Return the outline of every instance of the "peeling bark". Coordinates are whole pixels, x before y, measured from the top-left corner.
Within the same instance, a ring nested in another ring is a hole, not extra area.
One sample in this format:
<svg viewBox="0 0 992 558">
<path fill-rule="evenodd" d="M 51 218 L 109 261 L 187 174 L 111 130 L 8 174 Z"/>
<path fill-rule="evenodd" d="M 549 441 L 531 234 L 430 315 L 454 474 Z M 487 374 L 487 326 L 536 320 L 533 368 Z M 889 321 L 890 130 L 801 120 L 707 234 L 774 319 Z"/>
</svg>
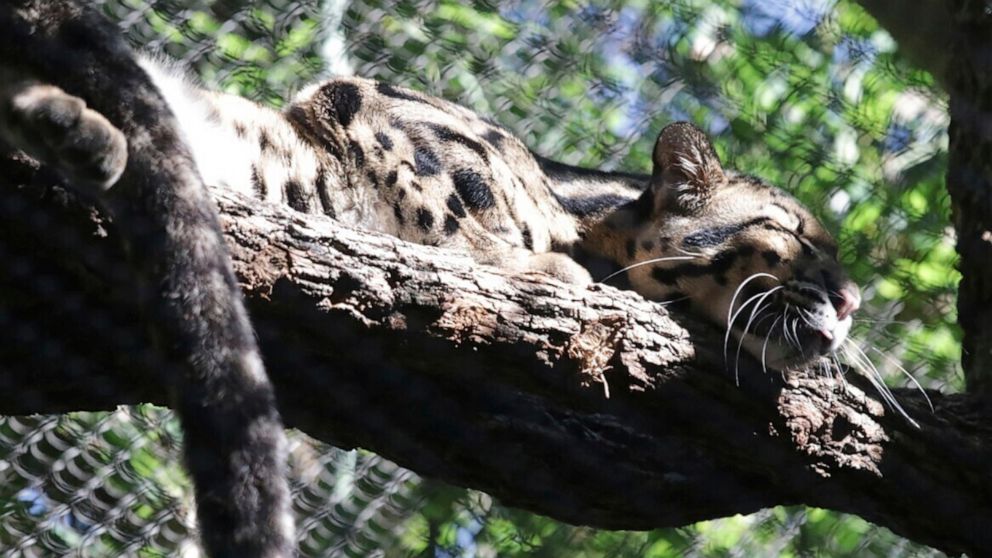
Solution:
<svg viewBox="0 0 992 558">
<path fill-rule="evenodd" d="M 855 375 L 844 381 L 813 374 L 765 374 L 749 358 L 742 361 L 739 387 L 722 360 L 722 333 L 687 316 L 670 316 L 662 306 L 609 287 L 577 289 L 537 275 L 512 277 L 457 254 L 339 226 L 333 222 L 215 190 L 232 252 L 286 423 L 339 446 L 368 448 L 424 475 L 485 491 L 507 503 L 573 523 L 616 529 L 650 529 L 752 511 L 778 504 L 809 504 L 854 513 L 915 540 L 954 553 L 982 554 L 991 545 L 990 428 L 968 396 L 931 394 L 937 410 L 932 415 L 918 394 L 896 390 L 897 396 L 922 428 L 918 430 L 884 407 Z M 143 337 L 136 296 L 122 265 L 112 225 L 54 188 L 13 188 L 12 184 L 50 184 L 53 178 L 14 160 L 0 164 L 0 324 L 9 333 L 0 339 L 0 414 L 51 413 L 168 400 L 157 371 L 166 366 Z"/>
</svg>

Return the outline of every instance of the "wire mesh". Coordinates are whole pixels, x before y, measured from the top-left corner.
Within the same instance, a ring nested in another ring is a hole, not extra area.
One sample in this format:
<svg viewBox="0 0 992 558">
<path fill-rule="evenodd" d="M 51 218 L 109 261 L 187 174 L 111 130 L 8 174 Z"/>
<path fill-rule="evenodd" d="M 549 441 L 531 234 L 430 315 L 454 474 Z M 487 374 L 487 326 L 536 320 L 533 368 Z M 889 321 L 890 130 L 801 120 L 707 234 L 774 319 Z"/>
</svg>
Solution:
<svg viewBox="0 0 992 558">
<path fill-rule="evenodd" d="M 906 66 L 888 36 L 854 6 L 825 0 L 717 2 L 449 1 L 445 0 L 375 1 L 98 0 L 96 4 L 140 50 L 180 61 L 210 85 L 278 107 L 306 84 L 332 73 L 352 72 L 443 96 L 493 117 L 542 154 L 572 164 L 643 172 L 649 168 L 651 146 L 660 126 L 675 119 L 690 119 L 709 131 L 724 162 L 785 187 L 813 207 L 840 237 L 844 259 L 865 291 L 866 306 L 858 337 L 893 357 L 876 361 L 886 375 L 898 375 L 896 361 L 928 387 L 958 386 L 959 334 L 954 327 L 954 252 L 941 176 L 946 160 L 946 110 L 929 77 Z M 501 506 L 485 494 L 432 483 L 372 453 L 339 450 L 297 433 L 292 435 L 292 483 L 301 554 L 308 556 L 938 556 L 856 518 L 813 509 L 777 508 L 748 516 L 647 533 L 605 532 L 570 526 Z M 0 418 L 0 554 L 7 556 L 134 556 L 196 555 L 192 494 L 180 460 L 181 431 L 169 410 L 141 404 L 112 412 Z M 6 258 L 8 276 L 72 302 L 73 287 L 52 283 L 27 261 Z M 0 323 L 12 334 L 38 340 L 44 332 L 18 316 L 13 300 L 0 303 Z M 100 321 L 87 313 L 88 327 L 106 329 L 123 350 L 135 347 L 112 316 Z M 26 215 L 19 206 L 3 208 L 5 220 Z M 54 348 L 47 358 L 83 353 Z"/>
</svg>

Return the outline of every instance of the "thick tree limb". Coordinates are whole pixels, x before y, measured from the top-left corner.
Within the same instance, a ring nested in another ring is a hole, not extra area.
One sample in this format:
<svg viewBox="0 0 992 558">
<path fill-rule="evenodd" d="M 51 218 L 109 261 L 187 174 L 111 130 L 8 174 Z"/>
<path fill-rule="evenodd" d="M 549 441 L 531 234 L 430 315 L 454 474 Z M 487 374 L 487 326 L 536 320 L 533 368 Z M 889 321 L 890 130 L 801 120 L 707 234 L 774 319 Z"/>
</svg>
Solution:
<svg viewBox="0 0 992 558">
<path fill-rule="evenodd" d="M 933 415 L 913 393 L 896 393 L 922 428 L 918 430 L 886 409 L 852 377 L 847 385 L 827 378 L 796 374 L 784 380 L 742 357 L 739 387 L 723 365 L 721 333 L 686 317 L 674 322 L 661 306 L 611 288 L 576 289 L 538 277 L 513 278 L 473 263 L 467 257 L 337 226 L 333 222 L 216 191 L 231 246 L 286 421 L 316 437 L 341 445 L 370 448 L 424 475 L 487 491 L 504 502 L 576 523 L 612 528 L 640 529 L 669 526 L 781 504 L 809 504 L 855 513 L 911 538 L 948 551 L 982 555 L 990 545 L 992 436 L 966 396 L 933 396 L 937 410 Z M 142 338 L 131 288 L 119 262 L 113 228 L 54 189 L 13 189 L 11 184 L 51 181 L 19 163 L 0 168 L 0 273 L 0 323 L 8 333 L 0 339 L 0 414 L 112 408 L 118 404 L 168 400 L 153 371 L 164 366 Z"/>
<path fill-rule="evenodd" d="M 947 71 L 950 96 L 949 157 L 947 175 L 947 190 L 950 195 L 962 276 L 958 294 L 958 319 L 963 329 L 962 360 L 968 391 L 982 397 L 986 406 L 992 409 L 992 290 L 992 169 L 992 48 L 992 8 L 987 1 L 959 0 L 950 3 L 954 16 L 955 42 L 950 46 L 957 62 Z"/>
</svg>

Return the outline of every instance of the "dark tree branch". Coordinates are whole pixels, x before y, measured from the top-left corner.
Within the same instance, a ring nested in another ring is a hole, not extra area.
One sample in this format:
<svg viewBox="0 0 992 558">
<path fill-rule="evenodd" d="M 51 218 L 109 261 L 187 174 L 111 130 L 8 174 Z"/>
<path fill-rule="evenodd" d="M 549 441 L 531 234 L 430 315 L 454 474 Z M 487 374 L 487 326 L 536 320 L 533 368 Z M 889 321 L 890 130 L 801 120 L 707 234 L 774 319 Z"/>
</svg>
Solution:
<svg viewBox="0 0 992 558">
<path fill-rule="evenodd" d="M 896 393 L 922 428 L 918 430 L 886 409 L 851 376 L 846 384 L 820 376 L 764 374 L 752 361 L 742 357 L 739 387 L 723 364 L 721 333 L 687 317 L 674 322 L 659 305 L 611 288 L 575 289 L 538 277 L 509 277 L 459 255 L 341 227 L 329 221 L 216 191 L 228 237 L 286 422 L 340 446 L 370 448 L 424 475 L 486 491 L 507 503 L 578 524 L 634 529 L 673 526 L 779 504 L 809 504 L 857 514 L 908 537 L 953 553 L 981 554 L 991 545 L 990 430 L 966 396 L 934 395 L 934 414 L 911 392 Z M 0 169 L 0 325 L 9 333 L 0 339 L 0 414 L 112 408 L 119 404 L 168 400 L 155 372 L 163 364 L 144 340 L 127 275 L 121 271 L 113 228 L 54 188 L 14 188 L 52 181 L 23 164 L 7 160 Z"/>
<path fill-rule="evenodd" d="M 958 319 L 964 333 L 962 343 L 962 363 L 969 392 L 981 396 L 986 406 L 992 409 L 992 10 L 987 1 L 959 1 L 949 3 L 954 11 L 956 38 L 950 49 L 955 55 L 955 64 L 949 67 L 947 74 L 950 95 L 949 155 L 947 177 L 947 189 L 950 195 L 962 276 L 958 294 Z"/>
</svg>

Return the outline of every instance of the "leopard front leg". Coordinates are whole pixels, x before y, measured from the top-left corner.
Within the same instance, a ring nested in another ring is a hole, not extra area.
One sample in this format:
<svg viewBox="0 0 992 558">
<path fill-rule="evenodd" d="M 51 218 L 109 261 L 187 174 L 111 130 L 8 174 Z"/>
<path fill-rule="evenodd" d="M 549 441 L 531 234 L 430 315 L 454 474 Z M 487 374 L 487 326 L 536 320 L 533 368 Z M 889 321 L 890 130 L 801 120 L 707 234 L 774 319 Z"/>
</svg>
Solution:
<svg viewBox="0 0 992 558">
<path fill-rule="evenodd" d="M 593 282 L 590 273 L 582 266 L 566 254 L 555 252 L 535 253 L 522 248 L 512 247 L 494 246 L 482 251 L 473 251 L 473 257 L 481 263 L 495 266 L 513 273 L 539 273 L 548 275 L 562 282 L 579 286 L 588 286 Z"/>
<path fill-rule="evenodd" d="M 536 271 L 547 274 L 566 283 L 582 286 L 586 286 L 592 283 L 591 273 L 566 254 L 554 252 L 536 253 L 528 253 L 522 260 L 521 271 Z"/>
<path fill-rule="evenodd" d="M 100 114 L 88 108 L 83 100 L 69 94 L 57 87 L 32 80 L 33 79 L 4 79 L 0 89 L 0 137 L 12 146 L 55 168 L 75 187 L 91 195 L 102 194 L 114 185 L 125 169 L 127 158 L 127 143 L 125 135 Z M 11 78 L 6 72 L 0 72 L 1 78 Z"/>
</svg>

